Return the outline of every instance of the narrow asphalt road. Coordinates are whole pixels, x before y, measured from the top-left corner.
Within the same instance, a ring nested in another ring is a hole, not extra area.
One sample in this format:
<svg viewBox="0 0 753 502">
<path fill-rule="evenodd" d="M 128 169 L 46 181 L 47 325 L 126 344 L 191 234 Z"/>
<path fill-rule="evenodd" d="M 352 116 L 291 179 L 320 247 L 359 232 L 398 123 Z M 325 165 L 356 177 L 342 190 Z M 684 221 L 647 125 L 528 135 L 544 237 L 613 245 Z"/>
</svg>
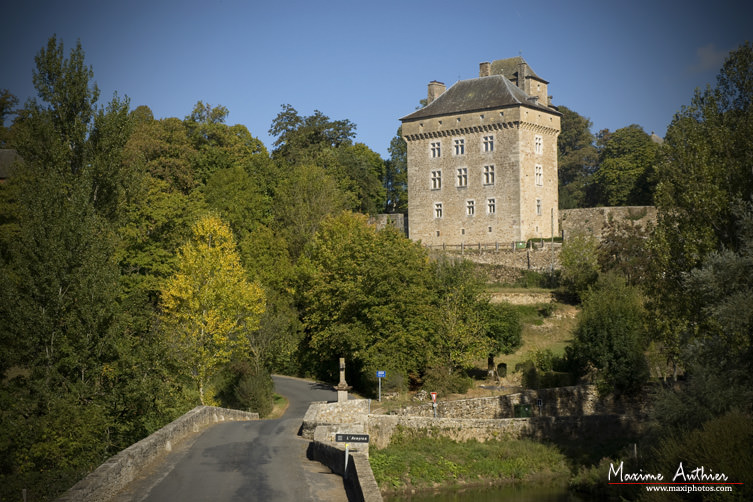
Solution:
<svg viewBox="0 0 753 502">
<path fill-rule="evenodd" d="M 274 376 L 276 393 L 286 396 L 291 405 L 280 419 L 243 422 L 226 422 L 211 426 L 172 452 L 164 461 L 134 482 L 116 498 L 116 502 L 135 501 L 143 502 L 242 501 L 347 501 L 341 477 L 331 473 L 324 465 L 306 459 L 306 448 L 310 442 L 296 435 L 311 401 L 334 401 L 337 396 L 332 387 L 292 378 Z"/>
</svg>

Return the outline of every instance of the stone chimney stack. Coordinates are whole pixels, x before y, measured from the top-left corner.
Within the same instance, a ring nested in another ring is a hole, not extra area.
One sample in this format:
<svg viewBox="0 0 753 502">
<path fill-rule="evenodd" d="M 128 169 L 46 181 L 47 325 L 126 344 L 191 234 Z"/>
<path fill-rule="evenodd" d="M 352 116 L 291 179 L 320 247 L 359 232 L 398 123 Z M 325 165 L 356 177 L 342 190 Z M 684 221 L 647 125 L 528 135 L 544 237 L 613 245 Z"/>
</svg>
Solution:
<svg viewBox="0 0 753 502">
<path fill-rule="evenodd" d="M 441 82 L 436 81 L 431 81 L 428 85 L 427 105 L 431 103 L 443 93 L 445 92 L 446 88 L 445 84 Z"/>
<path fill-rule="evenodd" d="M 520 89 L 529 94 L 528 83 L 528 79 L 526 78 L 528 74 L 528 66 L 526 62 L 521 59 L 518 65 L 518 69 L 517 84 Z"/>
<path fill-rule="evenodd" d="M 479 66 L 479 77 L 483 77 L 490 76 L 491 74 L 491 63 L 489 62 L 481 62 Z"/>
</svg>

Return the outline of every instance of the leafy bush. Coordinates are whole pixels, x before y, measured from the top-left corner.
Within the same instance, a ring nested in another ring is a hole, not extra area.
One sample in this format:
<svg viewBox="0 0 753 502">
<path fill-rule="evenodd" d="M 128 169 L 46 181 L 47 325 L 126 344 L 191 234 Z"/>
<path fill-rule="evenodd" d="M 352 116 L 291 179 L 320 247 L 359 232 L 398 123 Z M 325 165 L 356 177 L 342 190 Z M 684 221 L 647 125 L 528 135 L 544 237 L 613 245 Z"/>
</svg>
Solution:
<svg viewBox="0 0 753 502">
<path fill-rule="evenodd" d="M 224 381 L 216 397 L 220 400 L 221 406 L 258 413 L 262 417 L 266 416 L 273 410 L 273 396 L 274 384 L 268 372 L 262 368 L 259 372 L 247 361 L 238 361 L 229 365 L 224 374 Z"/>
<path fill-rule="evenodd" d="M 461 371 L 455 371 L 451 372 L 447 367 L 434 367 L 427 370 L 423 379 L 423 389 L 432 392 L 436 392 L 441 395 L 456 394 L 465 394 L 473 385 L 473 380 Z"/>
<path fill-rule="evenodd" d="M 662 438 L 652 453 L 651 472 L 662 472 L 674 477 L 681 462 L 686 475 L 690 474 L 694 469 L 703 466 L 706 474 L 723 473 L 729 477 L 728 482 L 741 482 L 749 477 L 753 467 L 753 417 L 739 412 L 731 412 L 723 416 L 707 421 L 702 427 L 691 432 L 684 431 Z M 703 497 L 692 500 L 753 500 L 753 487 L 748 483 L 736 486 L 732 494 L 726 493 L 724 498 Z M 661 500 L 681 500 L 669 497 Z"/>
<path fill-rule="evenodd" d="M 645 312 L 641 295 L 637 289 L 628 285 L 624 279 L 610 272 L 602 276 L 585 297 L 575 333 L 575 340 L 571 346 L 566 348 L 567 358 L 581 374 L 587 373 L 590 367 L 598 370 L 596 382 L 601 392 L 631 393 L 639 390 L 649 376 L 648 367 L 643 351 L 645 344 Z"/>
<path fill-rule="evenodd" d="M 525 361 L 516 365 L 516 371 L 522 371 L 522 383 L 524 387 L 535 389 L 568 386 L 573 385 L 575 381 L 575 376 L 569 371 L 566 359 L 560 356 L 555 356 L 553 352 L 549 349 L 533 349 L 527 353 L 527 357 Z"/>
<path fill-rule="evenodd" d="M 566 292 L 574 297 L 582 300 L 589 287 L 596 282 L 599 275 L 598 252 L 598 242 L 591 234 L 575 234 L 567 239 L 564 243 L 560 253 L 561 273 L 562 283 Z"/>
</svg>

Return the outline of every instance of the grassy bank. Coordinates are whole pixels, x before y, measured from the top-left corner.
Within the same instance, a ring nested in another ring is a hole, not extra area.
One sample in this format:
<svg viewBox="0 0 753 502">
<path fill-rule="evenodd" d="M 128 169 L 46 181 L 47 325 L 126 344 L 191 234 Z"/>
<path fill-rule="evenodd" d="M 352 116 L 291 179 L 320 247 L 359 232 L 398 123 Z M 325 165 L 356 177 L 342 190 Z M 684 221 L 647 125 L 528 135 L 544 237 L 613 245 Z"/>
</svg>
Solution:
<svg viewBox="0 0 753 502">
<path fill-rule="evenodd" d="M 394 436 L 390 446 L 382 450 L 371 450 L 370 455 L 370 464 L 382 492 L 395 493 L 414 489 L 418 490 L 463 485 L 515 482 L 538 479 L 559 479 L 569 476 L 570 471 L 565 457 L 553 446 L 526 440 L 489 441 L 482 443 L 476 441 L 458 442 L 445 438 L 431 438 L 419 433 L 403 430 Z"/>
</svg>

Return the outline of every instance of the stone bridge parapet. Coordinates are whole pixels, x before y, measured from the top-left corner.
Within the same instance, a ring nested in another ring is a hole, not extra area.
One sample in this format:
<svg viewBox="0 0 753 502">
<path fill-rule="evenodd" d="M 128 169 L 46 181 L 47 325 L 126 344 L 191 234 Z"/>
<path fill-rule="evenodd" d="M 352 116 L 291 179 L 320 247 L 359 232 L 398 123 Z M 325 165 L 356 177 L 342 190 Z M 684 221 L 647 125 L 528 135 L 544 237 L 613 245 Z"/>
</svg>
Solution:
<svg viewBox="0 0 753 502">
<path fill-rule="evenodd" d="M 74 501 L 79 502 L 104 502 L 109 500 L 126 486 L 144 469 L 172 450 L 175 446 L 192 434 L 198 432 L 204 428 L 217 422 L 232 421 L 259 420 L 259 414 L 210 406 L 198 406 L 147 437 L 116 454 L 58 498 L 58 502 Z"/>
</svg>

